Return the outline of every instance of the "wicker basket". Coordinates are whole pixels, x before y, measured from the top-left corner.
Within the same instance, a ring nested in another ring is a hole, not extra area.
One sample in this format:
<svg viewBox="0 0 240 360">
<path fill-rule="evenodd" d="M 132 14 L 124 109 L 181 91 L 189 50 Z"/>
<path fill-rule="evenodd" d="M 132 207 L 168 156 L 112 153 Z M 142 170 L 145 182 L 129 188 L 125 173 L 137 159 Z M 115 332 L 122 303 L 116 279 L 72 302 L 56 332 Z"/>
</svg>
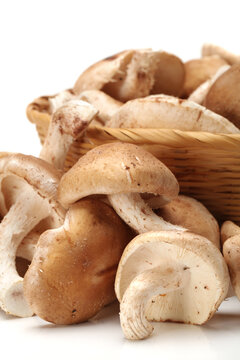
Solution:
<svg viewBox="0 0 240 360">
<path fill-rule="evenodd" d="M 213 214 L 217 217 L 219 221 L 230 219 L 240 224 L 240 135 L 219 135 L 203 132 L 188 132 L 176 130 L 160 129 L 117 129 L 98 127 L 90 127 L 85 134 L 85 138 L 81 141 L 76 141 L 71 148 L 68 154 L 65 166 L 65 170 L 71 167 L 79 158 L 92 148 L 105 143 L 120 141 L 133 143 L 141 146 L 153 154 L 169 167 L 177 178 L 180 184 L 181 193 L 190 195 L 204 203 Z M 29 105 L 27 110 L 28 118 L 35 124 L 42 144 L 46 135 L 50 119 L 47 97 L 43 97 Z M 41 108 L 38 107 L 41 102 Z"/>
</svg>

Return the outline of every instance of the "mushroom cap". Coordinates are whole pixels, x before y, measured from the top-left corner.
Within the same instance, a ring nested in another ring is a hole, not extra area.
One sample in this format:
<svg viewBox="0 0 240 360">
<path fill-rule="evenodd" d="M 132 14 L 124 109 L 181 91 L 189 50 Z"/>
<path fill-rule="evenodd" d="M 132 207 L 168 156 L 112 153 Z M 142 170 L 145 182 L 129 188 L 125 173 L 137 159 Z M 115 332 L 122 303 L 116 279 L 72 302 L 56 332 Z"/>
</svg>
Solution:
<svg viewBox="0 0 240 360">
<path fill-rule="evenodd" d="M 61 177 L 61 173 L 56 170 L 49 164 L 42 160 L 33 156 L 20 154 L 13 154 L 13 155 L 0 158 L 0 174 L 11 175 L 16 176 L 23 179 L 37 191 L 42 196 L 51 199 L 56 196 L 56 188 Z"/>
<path fill-rule="evenodd" d="M 150 94 L 166 94 L 175 96 L 179 96 L 182 90 L 184 82 L 185 76 L 185 68 L 183 62 L 176 56 L 163 51 L 158 52 L 158 57 L 156 57 L 156 69 L 154 75 L 154 84 L 150 91 Z"/>
<path fill-rule="evenodd" d="M 240 235 L 240 227 L 231 221 L 226 221 L 222 224 L 221 231 L 221 238 L 222 246 L 227 239 L 236 235 Z"/>
<path fill-rule="evenodd" d="M 202 105 L 211 87 L 216 80 L 225 72 L 230 68 L 230 65 L 224 65 L 218 69 L 216 73 L 194 90 L 188 98 L 188 100 L 195 102 Z"/>
<path fill-rule="evenodd" d="M 204 102 L 204 106 L 220 115 L 225 117 L 233 123 L 236 127 L 240 128 L 240 64 L 235 64 L 228 70 L 217 79 L 211 87 L 206 97 Z"/>
<path fill-rule="evenodd" d="M 154 83 L 155 63 L 155 53 L 150 50 L 146 49 L 147 50 L 135 50 L 133 55 L 130 61 L 127 65 L 125 71 L 121 75 L 116 81 L 111 81 L 105 84 L 102 90 L 114 98 L 120 101 L 125 102 L 132 99 L 149 95 L 151 89 Z"/>
<path fill-rule="evenodd" d="M 5 215 L 6 212 L 16 200 L 18 196 L 22 191 L 23 187 L 30 186 L 35 191 L 44 199 L 48 199 L 49 204 L 53 211 L 54 217 L 48 220 L 54 226 L 58 226 L 62 224 L 65 215 L 65 211 L 56 199 L 57 189 L 61 176 L 60 172 L 46 162 L 33 156 L 21 154 L 13 154 L 8 156 L 0 157 L 0 182 L 1 194 L 0 209 L 1 215 Z M 4 202 L 5 209 L 2 210 L 2 202 Z"/>
<path fill-rule="evenodd" d="M 124 248 L 132 235 L 127 227 L 117 215 L 111 207 L 97 200 L 87 199 L 79 202 L 70 208 L 63 228 L 47 231 L 40 237 L 35 255 L 24 279 L 24 288 L 26 298 L 35 313 L 45 320 L 58 324 L 69 324 L 85 321 L 96 314 L 103 306 L 115 300 L 114 289 L 114 282 L 117 266 Z"/>
<path fill-rule="evenodd" d="M 182 62 L 177 56 L 161 51 L 153 51 L 150 49 L 140 49 L 136 50 L 126 50 L 98 62 L 91 66 L 81 74 L 74 86 L 74 93 L 79 94 L 85 90 L 89 90 L 94 89 L 103 91 L 116 99 L 124 102 L 132 99 L 149 95 L 151 93 L 159 93 L 159 91 L 172 95 L 179 95 L 181 91 L 183 84 L 185 72 L 184 66 Z"/>
<path fill-rule="evenodd" d="M 235 127 L 232 123 L 223 117 L 211 111 L 200 105 L 188 100 L 184 100 L 165 95 L 154 95 L 143 98 L 132 100 L 124 104 L 112 117 L 108 124 L 109 127 L 118 128 L 159 128 L 176 129 L 186 131 L 206 131 L 214 133 L 240 133 L 240 130 Z"/>
<path fill-rule="evenodd" d="M 78 161 L 61 179 L 58 190 L 58 196 L 59 200 L 63 206 L 67 207 L 82 198 L 94 194 L 115 194 L 132 192 L 135 193 L 150 193 L 162 195 L 170 200 L 178 195 L 179 186 L 175 177 L 172 173 L 163 163 L 148 152 L 141 148 L 135 145 L 126 143 L 112 143 L 99 146 L 93 149 L 81 158 Z"/>
<path fill-rule="evenodd" d="M 126 69 L 127 65 L 130 61 L 135 52 L 134 50 L 126 50 L 116 54 L 108 57 L 92 65 L 81 74 L 77 80 L 74 86 L 73 90 L 75 94 L 80 94 L 82 91 L 87 90 L 96 89 L 101 90 L 105 84 L 119 80 L 123 75 Z"/>
<path fill-rule="evenodd" d="M 231 285 L 229 290 L 228 297 L 233 296 L 235 290 L 235 293 L 240 300 L 240 255 L 239 257 L 240 251 L 240 227 L 231 221 L 226 221 L 222 224 L 221 231 L 221 239 L 223 251 L 224 258 L 228 266 L 229 271 L 231 280 Z"/>
<path fill-rule="evenodd" d="M 231 281 L 231 283 L 236 294 L 239 300 L 240 300 L 240 233 L 236 234 L 238 235 L 233 235 L 224 241 L 223 246 L 223 254 L 229 270 Z"/>
<path fill-rule="evenodd" d="M 110 82 L 101 89 L 113 97 L 123 102 L 133 99 L 146 96 L 153 92 L 153 94 L 160 93 L 165 93 L 171 95 L 179 95 L 182 89 L 185 73 L 183 62 L 177 56 L 161 51 L 153 51 L 150 49 L 146 49 L 142 50 L 135 50 L 135 52 L 126 68 L 125 74 L 122 75 L 120 80 Z"/>
<path fill-rule="evenodd" d="M 211 56 L 207 56 L 203 58 L 199 59 L 195 59 L 188 61 L 184 64 L 185 66 L 185 80 L 182 93 L 182 97 L 187 97 L 199 86 L 213 75 L 215 74 L 218 69 L 222 66 L 228 63 L 223 59 L 217 55 L 213 55 Z"/>
<path fill-rule="evenodd" d="M 146 270 L 153 269 L 164 261 L 170 263 L 172 262 L 181 264 L 189 268 L 190 274 L 190 282 L 185 288 L 169 293 L 164 296 L 157 296 L 153 298 L 147 306 L 146 315 L 148 320 L 161 321 L 172 321 L 196 324 L 201 324 L 210 319 L 221 303 L 224 299 L 228 291 L 229 281 L 228 269 L 220 252 L 210 241 L 203 237 L 189 232 L 165 231 L 159 231 L 157 232 L 151 232 L 139 235 L 131 241 L 125 249 L 119 264 L 115 282 L 115 289 L 118 300 L 121 302 L 123 296 L 131 281 L 139 274 Z"/>
<path fill-rule="evenodd" d="M 204 205 L 195 199 L 184 195 L 179 195 L 178 197 L 172 200 L 172 201 L 156 211 L 157 215 L 161 216 L 164 220 L 174 225 L 182 226 L 187 229 L 191 232 L 203 236 L 209 240 L 219 248 L 220 248 L 220 235 L 219 226 L 216 220 L 212 214 L 208 210 Z"/>
</svg>

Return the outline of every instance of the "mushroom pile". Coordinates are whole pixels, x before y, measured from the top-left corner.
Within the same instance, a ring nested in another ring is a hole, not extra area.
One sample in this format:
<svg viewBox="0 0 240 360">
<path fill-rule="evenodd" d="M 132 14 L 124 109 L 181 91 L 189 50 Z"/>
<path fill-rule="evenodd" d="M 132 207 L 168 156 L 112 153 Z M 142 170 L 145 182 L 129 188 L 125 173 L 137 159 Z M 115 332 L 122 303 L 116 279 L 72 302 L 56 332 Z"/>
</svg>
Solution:
<svg viewBox="0 0 240 360">
<path fill-rule="evenodd" d="M 240 228 L 228 219 L 222 225 L 220 234 L 218 222 L 205 206 L 195 199 L 179 194 L 179 184 L 173 173 L 157 158 L 142 147 L 128 143 L 114 142 L 95 147 L 79 159 L 71 169 L 64 173 L 64 163 L 70 147 L 74 141 L 83 137 L 88 126 L 97 125 L 119 128 L 163 128 L 231 134 L 240 134 L 240 58 L 214 45 L 203 45 L 203 58 L 188 61 L 184 64 L 177 56 L 161 51 L 143 50 L 127 50 L 96 63 L 82 73 L 71 90 L 66 90 L 54 96 L 40 98 L 28 106 L 27 113 L 30 119 L 35 116 L 51 117 L 48 133 L 38 158 L 29 155 L 0 153 L 0 213 L 2 220 L 0 224 L 0 307 L 7 313 L 21 317 L 36 315 L 55 324 L 70 324 L 88 321 L 104 307 L 117 299 L 120 303 L 120 322 L 125 338 L 133 340 L 148 338 L 153 330 L 152 321 L 172 321 L 199 325 L 203 324 L 211 318 L 227 295 L 231 284 L 236 294 L 240 300 Z M 20 275 L 17 265 L 20 259 L 26 259 L 29 265 L 25 274 Z"/>
</svg>

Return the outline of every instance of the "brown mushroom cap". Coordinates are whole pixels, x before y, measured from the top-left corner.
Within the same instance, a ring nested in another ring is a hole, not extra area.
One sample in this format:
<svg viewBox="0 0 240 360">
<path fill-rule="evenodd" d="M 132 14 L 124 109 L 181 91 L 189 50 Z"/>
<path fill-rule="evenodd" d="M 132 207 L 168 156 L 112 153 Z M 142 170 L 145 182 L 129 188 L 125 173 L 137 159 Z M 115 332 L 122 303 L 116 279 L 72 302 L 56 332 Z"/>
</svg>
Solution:
<svg viewBox="0 0 240 360">
<path fill-rule="evenodd" d="M 40 238 L 34 258 L 24 278 L 24 285 L 25 295 L 31 307 L 36 314 L 46 320 L 58 324 L 69 324 L 85 321 L 96 314 L 101 308 L 115 299 L 113 284 L 118 263 L 123 250 L 130 238 L 130 231 L 111 208 L 107 205 L 99 201 L 90 199 L 81 201 L 71 207 L 68 213 L 63 227 L 55 230 L 46 231 Z"/>
<path fill-rule="evenodd" d="M 211 87 L 206 97 L 204 102 L 204 106 L 220 115 L 225 117 L 229 120 L 236 126 L 240 129 L 240 64 L 235 64 L 227 71 L 218 78 Z"/>
<path fill-rule="evenodd" d="M 185 63 L 185 80 L 183 89 L 182 93 L 182 97 L 188 98 L 191 93 L 200 85 L 207 80 L 213 75 L 214 75 L 219 68 L 227 63 L 226 61 L 217 55 L 213 55 L 211 56 L 207 56 L 203 58 L 199 59 L 190 60 Z"/>
<path fill-rule="evenodd" d="M 60 205 L 56 200 L 56 190 L 61 177 L 61 173 L 55 169 L 48 163 L 38 158 L 29 155 L 17 154 L 13 154 L 11 155 L 0 158 L 1 191 L 4 196 L 7 207 L 9 209 L 18 193 L 21 192 L 21 187 L 18 188 L 14 179 L 25 181 L 26 185 L 30 186 L 42 197 L 48 199 L 51 206 L 62 220 L 64 216 L 64 212 Z"/>
<path fill-rule="evenodd" d="M 92 89 L 101 90 L 116 99 L 124 102 L 132 99 L 149 95 L 151 93 L 156 93 L 163 92 L 170 95 L 179 95 L 183 85 L 185 71 L 182 61 L 174 55 L 161 51 L 153 51 L 150 49 L 141 49 L 139 50 L 127 50 L 98 62 L 90 67 L 80 75 L 74 87 L 74 93 L 79 94 L 83 91 Z"/>
<path fill-rule="evenodd" d="M 185 68 L 183 62 L 176 56 L 163 51 L 161 51 L 156 61 L 156 70 L 154 76 L 154 84 L 150 91 L 150 94 L 166 94 L 174 96 L 179 96 L 182 90 L 184 84 L 185 74 Z"/>
<path fill-rule="evenodd" d="M 216 220 L 213 216 L 207 209 L 204 205 L 195 199 L 184 195 L 179 195 L 178 197 L 172 200 L 172 201 L 156 211 L 156 213 L 160 216 L 166 221 L 172 224 L 181 226 L 189 230 L 190 232 L 201 235 L 209 240 L 219 248 L 220 248 L 220 233 L 218 224 Z"/>
<path fill-rule="evenodd" d="M 52 166 L 44 161 L 35 157 L 21 154 L 15 154 L 10 156 L 0 158 L 0 173 L 18 176 L 22 178 L 37 190 L 39 191 L 42 196 L 47 196 L 51 197 L 53 192 L 55 195 L 55 191 L 56 185 L 60 179 L 60 173 L 52 168 Z"/>
<path fill-rule="evenodd" d="M 136 50 L 127 67 L 124 75 L 122 75 L 119 81 L 110 82 L 101 89 L 113 97 L 123 102 L 133 99 L 146 96 L 150 94 L 163 93 L 171 95 L 179 95 L 182 89 L 184 80 L 185 72 L 184 65 L 180 59 L 174 55 L 162 51 L 142 50 Z"/>
<path fill-rule="evenodd" d="M 59 200 L 63 205 L 67 207 L 82 198 L 94 194 L 108 194 L 106 195 L 125 193 L 146 193 L 161 194 L 170 199 L 176 197 L 179 191 L 179 187 L 176 179 L 169 169 L 160 161 L 151 154 L 143 149 L 133 144 L 121 143 L 111 143 L 102 145 L 95 148 L 82 157 L 78 161 L 61 179 L 58 190 Z"/>
<path fill-rule="evenodd" d="M 239 300 L 240 300 L 240 255 L 239 257 L 240 251 L 240 237 L 239 235 L 235 235 L 226 240 L 223 245 L 223 252 L 224 258 L 228 266 L 229 271 L 231 280 L 231 283 L 235 293 Z"/>
<path fill-rule="evenodd" d="M 225 72 L 230 68 L 230 65 L 224 65 L 218 69 L 216 73 L 194 90 L 188 98 L 188 100 L 195 102 L 202 105 L 211 87 L 218 78 Z"/>
<path fill-rule="evenodd" d="M 221 231 L 221 241 L 222 245 L 224 244 L 227 239 L 236 235 L 240 235 L 240 227 L 231 221 L 226 221 L 222 224 Z"/>
</svg>

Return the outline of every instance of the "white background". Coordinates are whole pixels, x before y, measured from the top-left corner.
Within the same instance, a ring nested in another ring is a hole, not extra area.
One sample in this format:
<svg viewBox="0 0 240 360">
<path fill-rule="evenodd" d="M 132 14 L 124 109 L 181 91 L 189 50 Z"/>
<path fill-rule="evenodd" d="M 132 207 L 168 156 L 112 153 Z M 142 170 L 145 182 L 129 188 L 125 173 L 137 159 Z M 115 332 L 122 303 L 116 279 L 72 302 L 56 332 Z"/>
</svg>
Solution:
<svg viewBox="0 0 240 360">
<path fill-rule="evenodd" d="M 33 125 L 26 120 L 25 111 L 27 104 L 40 95 L 53 94 L 61 90 L 72 87 L 79 74 L 93 62 L 127 48 L 143 48 L 150 47 L 175 53 L 185 61 L 199 56 L 201 47 L 204 42 L 214 42 L 240 54 L 239 39 L 239 1 L 185 1 L 122 0 L 118 1 L 80 1 L 44 1 L 12 1 L 0 0 L 0 150 L 38 155 L 40 148 L 39 140 Z M 240 333 L 240 307 L 238 301 L 225 303 L 222 311 L 204 327 L 168 324 L 160 324 L 154 336 L 147 341 L 136 343 L 124 342 L 119 326 L 116 307 L 106 310 L 98 322 L 70 327 L 55 327 L 36 318 L 24 320 L 10 319 L 1 313 L 0 324 L 1 352 L 5 350 L 11 353 L 10 359 L 17 355 L 18 359 L 37 358 L 63 358 L 108 359 L 157 358 L 168 359 L 173 358 L 238 359 L 240 347 L 239 337 Z"/>
</svg>

